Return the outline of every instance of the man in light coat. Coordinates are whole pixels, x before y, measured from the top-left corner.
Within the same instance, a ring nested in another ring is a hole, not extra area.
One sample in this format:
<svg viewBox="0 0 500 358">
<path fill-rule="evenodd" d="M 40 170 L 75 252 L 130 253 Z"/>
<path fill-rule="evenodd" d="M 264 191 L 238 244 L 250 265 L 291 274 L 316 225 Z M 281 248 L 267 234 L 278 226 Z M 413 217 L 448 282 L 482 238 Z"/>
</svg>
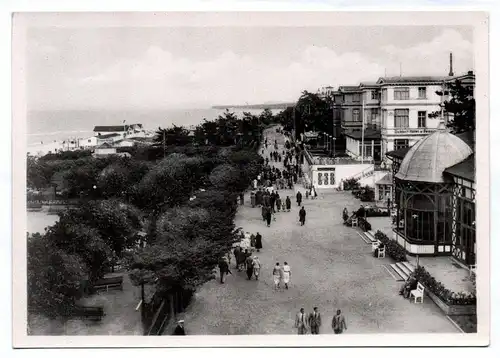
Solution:
<svg viewBox="0 0 500 358">
<path fill-rule="evenodd" d="M 299 329 L 298 330 L 298 334 L 300 335 L 303 335 L 307 333 L 306 320 L 307 322 L 306 316 L 305 318 L 304 308 L 301 308 L 299 312 L 297 313 L 295 321 L 295 328 Z"/>
</svg>

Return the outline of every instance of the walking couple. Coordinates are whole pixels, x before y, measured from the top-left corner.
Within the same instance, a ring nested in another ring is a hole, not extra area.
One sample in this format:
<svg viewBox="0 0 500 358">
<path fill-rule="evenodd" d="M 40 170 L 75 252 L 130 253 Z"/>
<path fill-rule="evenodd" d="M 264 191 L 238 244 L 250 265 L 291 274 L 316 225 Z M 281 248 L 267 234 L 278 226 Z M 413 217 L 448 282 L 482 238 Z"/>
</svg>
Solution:
<svg viewBox="0 0 500 358">
<path fill-rule="evenodd" d="M 285 288 L 288 289 L 288 285 L 290 281 L 291 275 L 291 271 L 290 267 L 287 262 L 284 262 L 284 263 L 283 267 L 280 267 L 280 263 L 278 262 L 273 269 L 273 271 L 274 289 L 277 290 L 280 288 L 280 284 L 282 280 Z"/>
</svg>

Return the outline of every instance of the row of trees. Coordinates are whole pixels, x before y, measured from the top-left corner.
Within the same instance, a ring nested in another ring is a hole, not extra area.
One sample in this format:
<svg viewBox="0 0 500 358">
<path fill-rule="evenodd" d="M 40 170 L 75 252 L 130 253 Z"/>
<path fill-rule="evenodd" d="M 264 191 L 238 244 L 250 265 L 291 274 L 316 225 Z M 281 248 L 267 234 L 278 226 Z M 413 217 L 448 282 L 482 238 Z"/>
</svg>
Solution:
<svg viewBox="0 0 500 358">
<path fill-rule="evenodd" d="M 207 133 L 202 146 L 192 142 L 182 142 L 179 137 L 168 145 L 172 152 L 176 147 L 180 153 L 170 153 L 157 160 L 118 157 L 94 158 L 83 152 L 64 157 L 64 154 L 35 159 L 28 157 L 28 185 L 39 189 L 51 183 L 54 177 L 60 177 L 69 196 L 80 197 L 78 205 L 59 214 L 59 221 L 45 231 L 28 237 L 28 303 L 30 311 L 58 317 L 67 313 L 84 293 L 84 287 L 103 277 L 110 265 L 120 259 L 128 268 L 132 282 L 137 285 L 146 283 L 154 284 L 160 293 L 178 289 L 193 289 L 212 278 L 213 269 L 222 254 L 227 252 L 238 238 L 238 229 L 234 227 L 237 195 L 248 187 L 251 180 L 260 172 L 263 161 L 255 149 L 264 125 L 261 118 L 247 129 L 253 134 L 237 145 L 218 133 L 220 141 L 210 142 L 212 134 Z M 213 122 L 220 126 L 216 131 L 224 131 L 220 117 Z M 166 129 L 184 135 L 184 131 L 177 128 Z M 144 247 L 136 245 L 139 239 L 148 244 Z M 240 120 L 236 118 L 235 123 L 241 126 Z"/>
</svg>

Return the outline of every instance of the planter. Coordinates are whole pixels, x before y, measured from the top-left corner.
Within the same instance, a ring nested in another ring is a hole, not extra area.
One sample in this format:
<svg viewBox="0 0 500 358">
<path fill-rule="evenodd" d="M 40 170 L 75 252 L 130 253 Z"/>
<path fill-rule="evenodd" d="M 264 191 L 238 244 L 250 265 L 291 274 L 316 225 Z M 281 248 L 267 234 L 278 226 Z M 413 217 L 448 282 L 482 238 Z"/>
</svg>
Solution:
<svg viewBox="0 0 500 358">
<path fill-rule="evenodd" d="M 445 314 L 450 316 L 457 315 L 476 315 L 476 305 L 449 305 L 443 301 L 423 285 L 425 289 L 424 292 Z"/>
</svg>

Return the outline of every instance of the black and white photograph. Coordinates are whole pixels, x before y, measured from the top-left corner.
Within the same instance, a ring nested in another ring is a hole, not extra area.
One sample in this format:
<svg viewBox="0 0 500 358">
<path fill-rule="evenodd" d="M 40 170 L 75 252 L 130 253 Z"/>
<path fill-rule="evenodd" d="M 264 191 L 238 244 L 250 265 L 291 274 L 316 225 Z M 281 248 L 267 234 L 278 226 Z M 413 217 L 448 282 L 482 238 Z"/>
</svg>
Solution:
<svg viewBox="0 0 500 358">
<path fill-rule="evenodd" d="M 319 346 L 384 345 L 455 345 L 489 342 L 489 211 L 488 14 L 479 12 L 458 12 L 447 18 L 436 12 L 259 13 L 160 12 L 154 13 L 48 13 L 14 13 L 13 18 L 13 210 L 14 340 L 19 347 L 126 346 L 199 346 L 296 345 Z"/>
</svg>

